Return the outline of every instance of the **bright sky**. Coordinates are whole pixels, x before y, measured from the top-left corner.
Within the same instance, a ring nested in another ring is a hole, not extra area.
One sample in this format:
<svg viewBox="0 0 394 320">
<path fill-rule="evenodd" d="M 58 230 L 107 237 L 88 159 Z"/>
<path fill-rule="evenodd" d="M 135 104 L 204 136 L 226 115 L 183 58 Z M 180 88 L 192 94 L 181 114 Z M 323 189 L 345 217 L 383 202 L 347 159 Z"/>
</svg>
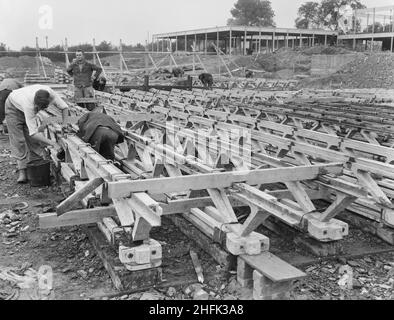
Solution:
<svg viewBox="0 0 394 320">
<path fill-rule="evenodd" d="M 69 40 L 69 45 L 90 42 L 95 38 L 97 43 L 106 40 L 118 45 L 119 39 L 128 44 L 144 43 L 149 31 L 150 34 L 226 25 L 227 19 L 231 16 L 230 11 L 236 0 L 94 0 L 68 0 L 64 1 L 54 0 L 0 0 L 0 42 L 4 42 L 13 49 L 20 49 L 23 45 L 35 46 L 35 36 L 39 37 L 40 45 L 44 47 L 46 34 L 49 38 L 49 45 L 59 44 L 67 36 Z M 275 20 L 278 27 L 294 27 L 294 21 L 297 15 L 297 10 L 300 5 L 309 0 L 271 0 L 276 15 Z M 368 7 L 394 5 L 394 0 L 361 0 Z M 50 20 L 46 19 L 46 7 L 40 12 L 38 11 L 44 6 L 51 8 L 53 13 L 53 25 L 51 29 L 41 29 L 40 26 L 50 26 Z"/>
</svg>

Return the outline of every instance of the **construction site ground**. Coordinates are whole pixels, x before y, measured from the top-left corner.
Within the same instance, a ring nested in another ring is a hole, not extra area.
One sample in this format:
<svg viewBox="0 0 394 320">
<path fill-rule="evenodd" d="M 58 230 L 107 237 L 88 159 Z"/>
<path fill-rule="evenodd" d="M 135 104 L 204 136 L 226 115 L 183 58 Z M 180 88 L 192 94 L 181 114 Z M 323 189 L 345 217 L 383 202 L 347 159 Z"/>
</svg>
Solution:
<svg viewBox="0 0 394 320">
<path fill-rule="evenodd" d="M 152 237 L 163 245 L 163 284 L 154 289 L 129 292 L 118 292 L 114 287 L 108 274 L 90 241 L 84 228 L 74 227 L 51 230 L 40 230 L 38 226 L 38 214 L 51 211 L 64 198 L 67 191 L 64 187 L 32 188 L 28 185 L 17 185 L 15 177 L 15 163 L 10 157 L 8 136 L 0 136 L 0 214 L 18 207 L 20 203 L 26 202 L 29 208 L 15 211 L 11 220 L 3 219 L 0 223 L 0 273 L 6 268 L 10 268 L 17 274 L 22 275 L 29 268 L 37 270 L 45 264 L 53 269 L 53 289 L 49 295 L 36 297 L 31 290 L 19 289 L 7 282 L 0 280 L 0 298 L 31 299 L 78 300 L 82 299 L 117 300 L 157 300 L 194 299 L 194 293 L 201 285 L 212 300 L 252 299 L 251 290 L 243 289 L 237 284 L 235 272 L 227 272 L 218 266 L 216 262 L 199 248 L 195 243 L 184 235 L 170 222 L 165 219 L 162 227 L 152 232 Z M 341 242 L 344 252 L 342 256 L 325 259 L 316 257 L 284 235 L 279 236 L 265 229 L 260 230 L 271 239 L 271 252 L 306 272 L 309 277 L 297 284 L 291 299 L 299 300 L 313 300 L 374 299 L 379 300 L 394 299 L 394 248 L 358 229 L 351 228 L 350 236 Z M 340 268 L 345 265 L 352 267 L 355 281 L 353 289 L 344 290 L 337 284 L 341 277 Z M 196 251 L 202 264 L 205 279 L 204 283 L 199 285 L 190 256 L 190 250 Z"/>
</svg>

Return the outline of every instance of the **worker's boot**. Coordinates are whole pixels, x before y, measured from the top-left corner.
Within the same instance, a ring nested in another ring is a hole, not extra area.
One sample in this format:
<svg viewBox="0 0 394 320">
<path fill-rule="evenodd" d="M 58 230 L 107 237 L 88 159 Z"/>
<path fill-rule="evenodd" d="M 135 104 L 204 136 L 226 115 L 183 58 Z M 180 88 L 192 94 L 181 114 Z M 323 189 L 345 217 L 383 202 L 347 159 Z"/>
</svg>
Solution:
<svg viewBox="0 0 394 320">
<path fill-rule="evenodd" d="M 26 169 L 23 169 L 19 170 L 19 176 L 17 180 L 18 185 L 19 184 L 22 184 L 27 183 L 28 180 L 27 175 L 27 171 Z"/>
</svg>

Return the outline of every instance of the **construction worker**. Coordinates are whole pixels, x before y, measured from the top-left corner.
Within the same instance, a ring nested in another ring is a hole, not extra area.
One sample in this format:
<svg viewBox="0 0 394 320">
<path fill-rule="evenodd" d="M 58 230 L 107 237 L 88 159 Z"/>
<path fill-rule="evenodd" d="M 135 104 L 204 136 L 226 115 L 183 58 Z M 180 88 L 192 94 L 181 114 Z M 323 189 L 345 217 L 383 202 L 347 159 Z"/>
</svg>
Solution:
<svg viewBox="0 0 394 320">
<path fill-rule="evenodd" d="M 204 86 L 205 88 L 212 89 L 212 87 L 214 82 L 212 74 L 208 73 L 202 73 L 201 75 L 200 73 L 199 79 Z"/>
<path fill-rule="evenodd" d="M 75 100 L 83 98 L 94 98 L 93 80 L 98 80 L 103 70 L 99 67 L 85 60 L 84 54 L 82 50 L 78 50 L 76 53 L 76 59 L 74 59 L 67 69 L 68 74 L 74 78 L 74 96 Z"/>
<path fill-rule="evenodd" d="M 40 160 L 44 156 L 44 146 L 53 147 L 58 154 L 62 149 L 60 145 L 45 137 L 43 133 L 45 126 L 39 124 L 37 113 L 42 110 L 45 110 L 49 105 L 54 104 L 58 109 L 62 110 L 63 122 L 68 117 L 68 105 L 62 100 L 58 94 L 49 87 L 44 85 L 34 85 L 15 90 L 8 96 L 5 105 L 6 119 L 12 152 L 12 156 L 17 159 L 17 167 L 19 174 L 17 181 L 19 183 L 27 183 L 27 164 L 32 161 Z"/>
<path fill-rule="evenodd" d="M 4 79 L 0 84 L 0 133 L 2 133 L 6 130 L 4 130 L 5 110 L 5 103 L 8 97 L 13 90 L 16 90 L 22 88 L 23 86 L 21 83 L 14 79 Z"/>
<path fill-rule="evenodd" d="M 97 112 L 88 112 L 81 117 L 78 122 L 79 130 L 78 136 L 85 142 L 90 144 L 94 150 L 107 159 L 113 161 L 115 160 L 115 145 L 124 142 L 124 136 L 122 130 L 115 120 L 106 114 Z"/>
</svg>

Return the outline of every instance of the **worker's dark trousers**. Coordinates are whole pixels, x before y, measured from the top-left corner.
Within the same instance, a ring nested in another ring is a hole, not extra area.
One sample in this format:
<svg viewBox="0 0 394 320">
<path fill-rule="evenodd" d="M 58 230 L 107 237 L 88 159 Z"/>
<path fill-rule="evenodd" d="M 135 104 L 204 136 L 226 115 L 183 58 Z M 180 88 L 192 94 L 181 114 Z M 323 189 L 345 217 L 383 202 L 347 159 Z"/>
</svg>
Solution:
<svg viewBox="0 0 394 320">
<path fill-rule="evenodd" d="M 119 137 L 118 133 L 109 128 L 105 127 L 98 127 L 89 141 L 94 150 L 100 154 L 108 160 L 115 160 L 115 155 L 114 151 Z"/>
<path fill-rule="evenodd" d="M 8 97 L 12 91 L 7 89 L 5 90 L 0 91 L 0 125 L 3 124 L 3 123 L 5 119 L 5 103 Z"/>
</svg>

